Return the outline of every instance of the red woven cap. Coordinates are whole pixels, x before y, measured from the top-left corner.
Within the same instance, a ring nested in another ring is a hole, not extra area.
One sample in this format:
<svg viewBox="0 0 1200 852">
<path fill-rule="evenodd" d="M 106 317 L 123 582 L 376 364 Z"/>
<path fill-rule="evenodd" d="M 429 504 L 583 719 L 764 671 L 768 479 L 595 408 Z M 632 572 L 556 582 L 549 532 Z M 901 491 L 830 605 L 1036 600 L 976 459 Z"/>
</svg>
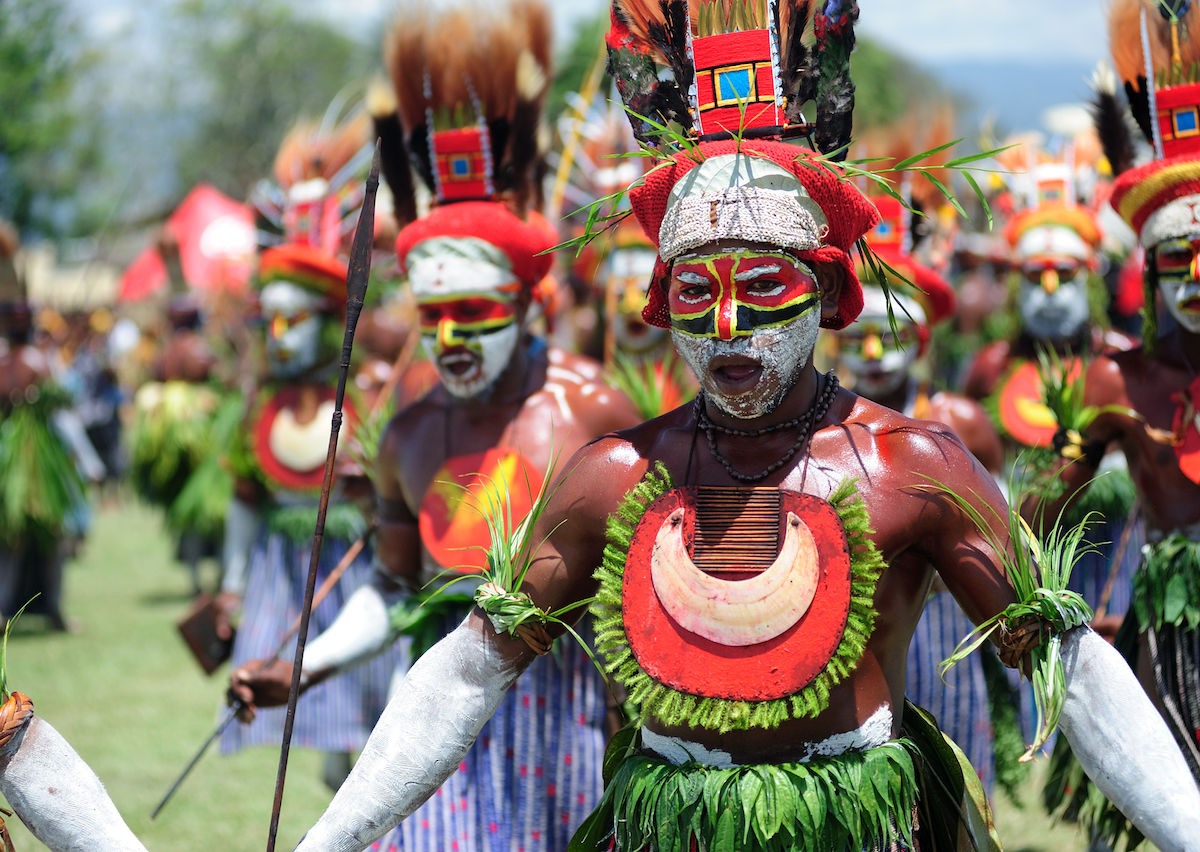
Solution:
<svg viewBox="0 0 1200 852">
<path fill-rule="evenodd" d="M 902 283 L 896 292 L 916 300 L 926 312 L 927 324 L 931 327 L 952 316 L 956 309 L 956 294 L 945 278 L 933 269 L 916 261 L 911 255 L 895 249 L 883 248 L 875 251 L 878 258 L 905 278 L 912 286 Z"/>
<path fill-rule="evenodd" d="M 344 305 L 346 297 L 346 285 L 347 269 L 346 264 L 322 249 L 311 245 L 295 243 L 288 243 L 266 249 L 259 258 L 258 281 L 260 286 L 273 281 L 290 281 L 326 297 L 333 303 Z"/>
<path fill-rule="evenodd" d="M 1200 194 L 1200 155 L 1191 153 L 1176 157 L 1153 161 L 1124 172 L 1114 181 L 1109 201 L 1112 206 L 1140 237 L 1147 220 L 1151 215 L 1173 200 L 1189 195 Z"/>
<path fill-rule="evenodd" d="M 738 153 L 770 160 L 791 172 L 825 214 L 829 228 L 819 249 L 792 252 L 801 259 L 816 263 L 835 263 L 841 266 L 845 275 L 836 316 L 822 320 L 822 327 L 840 329 L 853 321 L 862 310 L 862 291 L 849 251 L 856 241 L 870 230 L 878 220 L 878 211 L 832 162 L 811 151 L 781 142 L 743 139 L 704 143 L 675 155 L 669 163 L 650 170 L 642 184 L 630 190 L 631 206 L 646 235 L 657 248 L 670 192 L 680 179 L 707 158 Z M 669 281 L 669 265 L 660 260 L 650 286 L 649 299 L 642 316 L 647 323 L 662 328 L 670 327 L 665 288 Z"/>
<path fill-rule="evenodd" d="M 514 275 L 532 292 L 549 271 L 553 260 L 548 252 L 557 242 L 557 235 L 543 217 L 539 221 L 521 219 L 501 202 L 466 201 L 437 207 L 430 213 L 406 226 L 396 238 L 396 251 L 402 272 L 407 273 L 406 258 L 415 246 L 427 240 L 442 237 L 472 237 L 488 242 L 503 251 L 510 261 Z"/>
</svg>

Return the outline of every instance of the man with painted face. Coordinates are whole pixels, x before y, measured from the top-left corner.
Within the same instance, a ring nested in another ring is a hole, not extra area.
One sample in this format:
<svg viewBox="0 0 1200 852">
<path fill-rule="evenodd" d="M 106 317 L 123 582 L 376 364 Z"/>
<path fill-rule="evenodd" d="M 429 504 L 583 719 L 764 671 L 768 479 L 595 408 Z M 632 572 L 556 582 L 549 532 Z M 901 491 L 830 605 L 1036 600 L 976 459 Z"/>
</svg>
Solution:
<svg viewBox="0 0 1200 852">
<path fill-rule="evenodd" d="M 1152 94 L 1160 112 L 1141 125 L 1157 132 L 1149 137 L 1157 158 L 1116 176 L 1110 203 L 1135 232 L 1146 253 L 1143 346 L 1096 359 L 1086 374 L 1084 404 L 1100 406 L 1102 411 L 1078 440 L 1062 474 L 1068 496 L 1095 475 L 1094 460 L 1110 446 L 1123 450 L 1143 508 L 1147 542 L 1132 584 L 1133 601 L 1116 640 L 1174 734 L 1196 779 L 1200 780 L 1200 712 L 1200 657 L 1198 653 L 1200 588 L 1200 422 L 1196 415 L 1200 384 L 1200 138 L 1186 131 L 1183 123 L 1200 109 L 1200 84 L 1180 81 L 1168 55 L 1154 57 L 1167 84 Z M 1178 25 L 1155 13 L 1155 6 L 1131 0 L 1115 4 L 1109 16 L 1115 34 L 1144 13 L 1147 25 L 1168 31 Z M 1144 118 L 1132 94 L 1147 94 L 1139 41 L 1132 40 L 1126 66 L 1117 65 L 1118 75 L 1129 82 L 1135 118 Z M 1094 801 L 1088 810 L 1105 839 L 1113 843 L 1126 826 Z M 1193 51 L 1200 40 L 1195 28 L 1179 29 L 1175 34 Z M 1071 802 L 1087 793 L 1074 789 Z"/>
<path fill-rule="evenodd" d="M 222 581 L 216 601 L 224 630 L 234 612 L 242 612 L 231 655 L 235 666 L 273 654 L 297 617 L 302 603 L 334 403 L 336 358 L 344 326 L 346 264 L 322 249 L 305 243 L 289 242 L 264 250 L 260 256 L 256 281 L 261 322 L 265 333 L 266 373 L 248 399 L 244 423 L 227 455 L 235 478 L 234 495 L 226 514 Z M 343 679 L 313 691 L 296 713 L 295 744 L 327 753 L 324 779 L 334 789 L 349 768 L 348 754 L 362 745 L 386 700 L 388 686 L 399 657 L 393 653 Z M 327 514 L 319 577 L 323 580 L 362 533 L 366 522 L 356 507 L 336 495 Z M 282 708 L 225 730 L 220 744 L 227 754 L 247 746 L 277 744 L 283 723 Z M 313 613 L 313 631 L 326 628 L 353 588 L 371 577 L 371 559 L 361 556 L 353 561 L 344 579 Z M 360 414 L 352 394 L 345 399 L 343 436 L 352 436 Z"/>
<path fill-rule="evenodd" d="M 1009 548 L 1003 528 L 978 529 L 959 505 L 928 486 L 934 478 L 986 516 L 1006 517 L 1006 506 L 991 478 L 946 428 L 912 419 L 856 396 L 812 367 L 819 327 L 844 328 L 862 309 L 862 295 L 847 251 L 874 224 L 874 209 L 834 165 L 798 147 L 761 137 L 792 121 L 774 98 L 721 108 L 711 92 L 719 73 L 772 62 L 776 19 L 764 13 L 760 31 L 694 35 L 671 69 L 694 61 L 701 113 L 692 143 L 651 170 L 630 196 L 635 215 L 659 251 L 645 319 L 670 333 L 703 388 L 695 401 L 650 422 L 588 444 L 569 462 L 532 537 L 541 543 L 521 589 L 548 612 L 594 597 L 598 649 L 608 670 L 640 710 L 634 736 L 614 741 L 606 799 L 575 839 L 581 849 L 623 849 L 887 849 L 912 845 L 912 816 L 919 797 L 912 741 L 898 738 L 924 721 L 903 708 L 905 652 L 935 569 L 976 622 L 996 614 L 1014 599 L 997 548 Z M 299 850 L 356 850 L 411 813 L 467 753 L 480 728 L 544 646 L 517 638 L 478 609 L 411 668 L 348 780 Z M 1178 782 L 1187 769 L 1130 674 L 1104 641 L 1082 626 L 1062 636 L 1067 685 L 1063 727 L 1094 757 L 1102 750 L 1124 803 L 1162 847 L 1181 851 L 1200 831 L 1200 794 Z M 686 9 L 618 3 L 609 40 L 615 67 L 642 71 L 663 43 L 644 34 L 688 26 Z M 1095 697 L 1121 694 L 1120 723 L 1139 713 L 1151 721 L 1118 740 L 1094 736 L 1096 719 L 1114 721 Z M 636 74 L 678 121 L 688 117 L 683 86 L 652 73 Z M 844 49 L 853 6 L 817 10 L 817 34 Z M 957 832 L 958 794 L 922 813 L 922 830 Z M 696 136 L 719 132 L 722 121 L 739 121 L 737 140 L 698 142 Z M 930 781 L 919 790 L 928 805 L 942 788 Z M 710 27 L 726 15 L 698 15 Z M 742 84 L 770 85 L 767 73 Z"/>
<path fill-rule="evenodd" d="M 888 271 L 889 294 L 871 280 L 876 273 L 860 262 L 857 271 L 863 283 L 863 309 L 856 321 L 837 333 L 837 368 L 851 389 L 861 396 L 911 417 L 946 424 L 989 472 L 997 476 L 1003 465 L 1003 446 L 985 410 L 976 401 L 945 391 L 934 391 L 914 374 L 914 367 L 927 350 L 932 327 L 954 315 L 955 295 L 948 282 L 932 269 L 918 262 L 905 247 L 911 242 L 909 212 L 896 198 L 872 198 L 881 219 L 866 239 L 874 255 L 901 278 Z M 936 576 L 909 648 L 906 695 L 917 705 L 933 714 L 943 731 L 963 750 L 989 792 L 993 787 L 995 759 L 1015 762 L 1018 755 L 993 754 L 993 725 L 989 691 L 1006 700 L 1009 692 L 1000 662 L 987 648 L 947 672 L 939 672 L 941 662 L 949 657 L 973 625 L 944 585 Z"/>
<path fill-rule="evenodd" d="M 529 322 L 538 310 L 557 235 L 530 207 L 536 163 L 512 159 L 537 133 L 537 125 L 513 125 L 511 91 L 540 100 L 544 90 L 526 91 L 496 78 L 495 68 L 517 68 L 519 55 L 548 62 L 546 10 L 538 4 L 518 3 L 485 11 L 474 9 L 469 23 L 458 13 L 401 14 L 387 44 L 400 116 L 414 152 L 423 145 L 423 173 L 437 202 L 432 211 L 402 228 L 395 243 L 399 265 L 414 296 L 423 346 L 438 375 L 439 385 L 395 415 L 382 435 L 376 466 L 377 511 L 376 577 L 356 591 L 332 626 L 308 643 L 303 668 L 305 688 L 327 680 L 396 642 L 401 619 L 416 618 L 428 626 L 411 640 L 417 646 L 450 632 L 466 616 L 490 540 L 484 507 L 502 495 L 515 522 L 528 514 L 544 480 L 591 438 L 638 422 L 629 400 L 601 382 L 598 363 L 551 347 L 530 331 Z M 551 851 L 565 850 L 574 826 L 594 807 L 602 791 L 601 764 L 608 731 L 609 691 L 583 648 L 565 646 L 559 656 L 539 659 L 480 734 L 478 745 L 454 764 L 438 795 L 377 848 L 413 851 L 446 849 Z M 250 665 L 234 673 L 233 690 L 260 706 L 286 701 L 292 671 L 289 661 L 257 674 Z M 507 146 L 488 130 L 504 123 L 513 127 Z M 445 715 L 449 719 L 460 709 L 449 695 Z M 422 89 L 425 75 L 445 88 Z M 454 50 L 427 53 L 431 46 L 454 44 Z M 406 152 L 389 167 L 407 169 Z M 543 87 L 549 77 L 542 68 L 536 76 Z"/>
</svg>

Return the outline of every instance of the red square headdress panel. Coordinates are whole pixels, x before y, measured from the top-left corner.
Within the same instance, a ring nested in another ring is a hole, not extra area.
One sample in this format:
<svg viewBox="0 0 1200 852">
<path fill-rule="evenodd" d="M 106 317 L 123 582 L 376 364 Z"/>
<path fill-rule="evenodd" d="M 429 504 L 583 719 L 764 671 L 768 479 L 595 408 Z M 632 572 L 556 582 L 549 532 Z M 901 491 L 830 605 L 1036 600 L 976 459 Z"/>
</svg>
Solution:
<svg viewBox="0 0 1200 852">
<path fill-rule="evenodd" d="M 650 325 L 668 326 L 665 287 L 670 262 L 684 252 L 715 240 L 736 239 L 789 249 L 804 261 L 841 265 L 846 278 L 837 315 L 824 321 L 825 326 L 841 329 L 861 311 L 863 295 L 848 251 L 877 222 L 876 210 L 836 166 L 849 142 L 853 92 L 848 63 L 858 11 L 856 2 L 823 2 L 814 17 L 814 46 L 803 42 L 810 3 L 791 0 L 767 0 L 731 5 L 720 0 L 674 0 L 662 3 L 614 0 L 609 43 L 610 68 L 638 139 L 667 150 L 665 158 L 629 193 L 633 212 L 658 251 L 659 263 L 643 316 Z"/>
</svg>

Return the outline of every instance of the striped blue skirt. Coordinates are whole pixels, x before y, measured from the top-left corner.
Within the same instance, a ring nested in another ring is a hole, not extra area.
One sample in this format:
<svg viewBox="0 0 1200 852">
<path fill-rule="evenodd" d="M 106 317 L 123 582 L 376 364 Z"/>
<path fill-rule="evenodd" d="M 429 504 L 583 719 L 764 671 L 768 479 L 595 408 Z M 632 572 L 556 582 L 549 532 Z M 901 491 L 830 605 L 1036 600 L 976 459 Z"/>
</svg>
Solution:
<svg viewBox="0 0 1200 852">
<path fill-rule="evenodd" d="M 387 702 L 390 680 L 402 660 L 398 645 L 365 664 L 313 687 L 299 698 L 291 745 L 326 751 L 348 752 L 359 750 L 364 745 Z M 296 542 L 277 532 L 262 535 L 256 544 L 250 560 L 241 620 L 231 659 L 234 667 L 250 660 L 270 657 L 298 616 L 303 602 L 312 543 Z M 308 634 L 311 641 L 332 623 L 346 599 L 372 576 L 370 548 L 364 548 L 331 592 L 312 612 Z M 250 745 L 280 746 L 286 707 L 260 709 L 253 723 L 232 725 L 223 732 L 220 745 L 222 753 L 231 753 Z M 349 548 L 350 542 L 334 538 L 324 540 L 317 580 L 317 589 Z M 295 652 L 295 639 L 288 642 L 282 658 L 291 662 Z"/>
<path fill-rule="evenodd" d="M 388 836 L 369 848 L 389 852 L 563 852 L 577 826 L 593 811 L 602 793 L 602 762 L 605 745 L 606 687 L 584 650 L 569 637 L 558 640 L 552 654 L 536 659 L 518 680 L 451 778 L 420 808 Z"/>
<path fill-rule="evenodd" d="M 979 653 L 992 653 L 990 648 L 980 649 L 950 669 L 943 680 L 938 674 L 938 665 L 952 654 L 956 646 L 975 627 L 949 592 L 941 591 L 930 595 L 909 647 L 907 669 L 906 695 L 911 701 L 934 715 L 942 731 L 958 744 L 979 774 L 985 789 L 990 794 L 994 777 L 993 732 L 987 687 Z"/>
</svg>

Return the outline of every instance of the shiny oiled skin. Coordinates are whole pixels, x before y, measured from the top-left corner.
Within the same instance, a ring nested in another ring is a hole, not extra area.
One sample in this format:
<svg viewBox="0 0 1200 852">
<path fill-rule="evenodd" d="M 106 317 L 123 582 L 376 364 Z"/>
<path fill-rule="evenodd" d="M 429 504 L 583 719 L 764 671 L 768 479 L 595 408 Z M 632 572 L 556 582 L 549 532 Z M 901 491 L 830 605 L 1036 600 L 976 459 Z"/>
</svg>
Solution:
<svg viewBox="0 0 1200 852">
<path fill-rule="evenodd" d="M 646 719 L 647 727 L 728 752 L 735 762 L 787 761 L 802 756 L 803 745 L 858 728 L 882 706 L 890 706 L 895 734 L 901 722 L 907 649 L 935 569 L 975 622 L 985 620 L 1015 600 L 998 555 L 966 515 L 946 497 L 929 491 L 936 481 L 970 500 L 984 516 L 996 518 L 995 537 L 1007 547 L 1006 507 L 993 479 L 949 430 L 937 424 L 914 420 L 842 389 L 818 425 L 809 448 L 759 484 L 827 497 L 844 479 L 854 479 L 871 518 L 873 540 L 888 563 L 875 590 L 877 621 L 865 652 L 852 674 L 831 691 L 829 707 L 816 718 L 793 721 L 775 729 L 716 734 L 702 729 L 671 729 L 656 719 Z M 557 608 L 593 595 L 593 572 L 603 554 L 607 518 L 653 463 L 662 461 L 677 484 L 738 486 L 696 431 L 694 410 L 689 404 L 652 421 L 585 446 L 570 463 L 540 527 L 551 538 L 526 578 L 526 588 L 542 607 Z M 709 417 L 725 425 L 751 430 L 796 417 L 812 405 L 819 383 L 810 352 L 795 384 L 774 410 L 755 420 L 736 420 L 710 407 Z M 723 437 L 718 449 L 741 471 L 761 470 L 784 454 L 796 439 L 791 429 L 752 438 Z M 836 311 L 838 276 L 822 267 L 823 313 Z M 500 639 L 514 659 L 528 660 L 530 654 L 517 642 Z M 489 632 L 476 612 L 475 629 Z"/>
<path fill-rule="evenodd" d="M 1142 504 L 1142 513 L 1148 532 L 1167 533 L 1200 524 L 1200 487 L 1181 472 L 1174 448 L 1164 438 L 1171 430 L 1178 403 L 1176 399 L 1196 377 L 1190 365 L 1200 365 L 1200 337 L 1178 329 L 1157 341 L 1156 353 L 1152 356 L 1143 348 L 1097 358 L 1087 369 L 1084 404 L 1134 410 L 1136 416 L 1110 409 L 1101 413 L 1088 428 L 1088 438 L 1122 448 Z M 1082 463 L 1065 468 L 1066 493 L 1072 493 L 1095 473 Z"/>
<path fill-rule="evenodd" d="M 423 560 L 416 519 L 424 497 L 447 458 L 480 452 L 501 446 L 517 448 L 536 467 L 547 471 L 554 460 L 562 471 L 567 458 L 589 440 L 637 422 L 638 418 L 628 398 L 602 383 L 599 365 L 587 358 L 524 343 L 487 398 L 466 400 L 453 397 L 440 385 L 396 415 L 386 428 L 377 463 L 377 486 L 383 507 L 377 550 L 381 560 L 397 578 L 410 583 L 416 581 Z"/>
</svg>

